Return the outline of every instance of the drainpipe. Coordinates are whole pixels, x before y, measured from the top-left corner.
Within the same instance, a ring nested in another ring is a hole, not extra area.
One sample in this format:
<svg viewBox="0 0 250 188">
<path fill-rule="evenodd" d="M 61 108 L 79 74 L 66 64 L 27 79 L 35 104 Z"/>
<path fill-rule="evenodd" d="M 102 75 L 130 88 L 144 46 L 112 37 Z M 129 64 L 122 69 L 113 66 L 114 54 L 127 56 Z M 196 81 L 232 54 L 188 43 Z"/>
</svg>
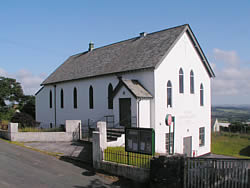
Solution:
<svg viewBox="0 0 250 188">
<path fill-rule="evenodd" d="M 139 104 L 141 100 L 140 97 L 137 101 L 137 107 L 138 109 L 137 114 L 138 112 L 137 117 L 137 127 L 139 127 L 139 126 L 140 120 L 139 122 L 140 115 L 139 117 L 140 111 L 140 105 Z"/>
<path fill-rule="evenodd" d="M 56 119 L 57 121 L 56 116 L 56 85 L 54 85 L 54 113 L 55 119 L 54 117 L 55 123 L 55 128 L 57 123 Z"/>
</svg>

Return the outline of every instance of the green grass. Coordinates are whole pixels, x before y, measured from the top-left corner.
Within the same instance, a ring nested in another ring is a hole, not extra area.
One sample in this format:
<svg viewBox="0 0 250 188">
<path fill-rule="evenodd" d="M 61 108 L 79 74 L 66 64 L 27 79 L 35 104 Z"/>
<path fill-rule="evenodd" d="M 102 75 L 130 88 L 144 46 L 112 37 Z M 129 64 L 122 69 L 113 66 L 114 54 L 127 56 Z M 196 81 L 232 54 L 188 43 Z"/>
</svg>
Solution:
<svg viewBox="0 0 250 188">
<path fill-rule="evenodd" d="M 150 159 L 154 156 L 148 155 L 140 154 L 128 152 L 125 152 L 125 148 L 123 147 L 108 147 L 104 152 L 104 160 L 118 163 L 130 165 L 145 168 L 150 168 Z"/>
<path fill-rule="evenodd" d="M 212 153 L 217 154 L 223 155 L 236 157 L 241 158 L 246 158 L 250 159 L 250 135 L 233 133 L 216 133 L 218 134 L 213 133 L 212 136 L 212 149 L 211 147 Z"/>
<path fill-rule="evenodd" d="M 21 128 L 17 130 L 20 132 L 65 132 L 62 127 L 61 129 L 60 127 L 58 128 L 42 129 L 41 129 L 30 127 L 24 127 L 26 128 Z"/>
<path fill-rule="evenodd" d="M 230 113 L 243 114 L 249 114 L 249 111 L 245 110 L 233 109 L 217 109 L 217 111 L 225 112 L 226 113 Z"/>
</svg>

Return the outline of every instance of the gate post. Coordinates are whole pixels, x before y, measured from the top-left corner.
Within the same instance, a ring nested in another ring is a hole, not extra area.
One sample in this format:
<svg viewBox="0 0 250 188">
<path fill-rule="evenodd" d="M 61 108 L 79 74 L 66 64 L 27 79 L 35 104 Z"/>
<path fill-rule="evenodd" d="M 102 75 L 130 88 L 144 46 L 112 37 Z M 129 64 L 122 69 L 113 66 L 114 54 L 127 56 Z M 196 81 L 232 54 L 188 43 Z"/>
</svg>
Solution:
<svg viewBox="0 0 250 188">
<path fill-rule="evenodd" d="M 101 168 L 100 167 L 100 164 L 101 162 L 104 158 L 104 151 L 107 147 L 106 124 L 106 122 L 97 122 L 97 129 L 98 127 L 99 131 L 94 131 L 92 137 L 93 135 L 93 167 L 97 169 Z"/>
</svg>

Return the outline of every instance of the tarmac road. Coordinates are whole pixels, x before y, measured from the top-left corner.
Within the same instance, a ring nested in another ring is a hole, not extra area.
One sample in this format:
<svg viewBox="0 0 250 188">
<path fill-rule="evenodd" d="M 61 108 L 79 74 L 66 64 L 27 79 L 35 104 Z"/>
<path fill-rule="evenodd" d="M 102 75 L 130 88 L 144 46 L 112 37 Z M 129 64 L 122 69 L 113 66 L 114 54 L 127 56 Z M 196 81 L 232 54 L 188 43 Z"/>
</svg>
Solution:
<svg viewBox="0 0 250 188">
<path fill-rule="evenodd" d="M 69 187 L 77 188 L 94 187 L 98 188 L 111 187 L 121 187 L 112 180 L 101 176 L 93 172 L 75 165 L 58 159 L 52 156 L 50 156 L 34 151 L 12 144 L 0 140 L 0 188 L 16 188 L 14 187 L 23 188 L 65 188 L 63 187 L 71 188 Z"/>
</svg>

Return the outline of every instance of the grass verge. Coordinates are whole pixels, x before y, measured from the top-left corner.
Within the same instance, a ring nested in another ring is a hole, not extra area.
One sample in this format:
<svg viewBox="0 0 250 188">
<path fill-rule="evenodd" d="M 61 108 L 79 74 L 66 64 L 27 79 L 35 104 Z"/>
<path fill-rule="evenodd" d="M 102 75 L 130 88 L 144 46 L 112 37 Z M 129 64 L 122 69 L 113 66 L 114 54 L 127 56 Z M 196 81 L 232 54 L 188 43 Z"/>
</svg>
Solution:
<svg viewBox="0 0 250 188">
<path fill-rule="evenodd" d="M 217 154 L 223 155 L 236 157 L 239 158 L 246 158 L 250 159 L 250 135 L 245 134 L 229 133 L 213 133 L 212 136 L 212 149 L 211 147 L 212 153 Z"/>
</svg>

